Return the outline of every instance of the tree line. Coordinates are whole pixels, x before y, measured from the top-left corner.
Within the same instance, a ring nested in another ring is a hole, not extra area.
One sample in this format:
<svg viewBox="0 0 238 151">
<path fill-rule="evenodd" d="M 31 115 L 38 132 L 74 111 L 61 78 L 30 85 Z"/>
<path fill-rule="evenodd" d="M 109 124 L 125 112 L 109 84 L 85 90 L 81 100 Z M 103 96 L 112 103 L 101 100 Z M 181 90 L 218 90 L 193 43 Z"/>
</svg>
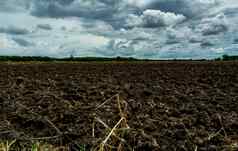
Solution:
<svg viewBox="0 0 238 151">
<path fill-rule="evenodd" d="M 13 61 L 18 62 L 23 61 L 42 61 L 46 62 L 61 61 L 161 61 L 159 60 L 139 59 L 138 59 L 131 57 L 116 57 L 112 58 L 96 57 L 72 57 L 74 56 L 63 58 L 43 57 L 41 56 L 0 56 L 0 61 L 4 62 L 5 61 Z M 224 55 L 221 57 L 213 59 L 216 61 L 229 61 L 238 60 L 238 54 L 237 56 L 231 55 Z M 190 61 L 188 60 L 178 59 L 174 59 L 174 61 Z M 206 61 L 206 59 L 200 59 L 202 60 L 197 60 L 200 61 Z M 190 59 L 191 62 L 194 59 Z M 160 60 L 163 61 L 167 61 L 165 60 Z"/>
<path fill-rule="evenodd" d="M 48 62 L 53 61 L 137 61 L 140 60 L 135 58 L 129 57 L 130 58 L 122 57 L 109 58 L 99 57 L 73 57 L 59 58 L 48 57 L 34 56 L 0 56 L 0 61 L 17 61 L 15 62 L 22 61 L 44 61 Z"/>
<path fill-rule="evenodd" d="M 217 61 L 231 61 L 238 60 L 238 54 L 237 56 L 235 55 L 226 55 L 226 54 L 222 56 L 222 57 L 214 59 Z"/>
</svg>

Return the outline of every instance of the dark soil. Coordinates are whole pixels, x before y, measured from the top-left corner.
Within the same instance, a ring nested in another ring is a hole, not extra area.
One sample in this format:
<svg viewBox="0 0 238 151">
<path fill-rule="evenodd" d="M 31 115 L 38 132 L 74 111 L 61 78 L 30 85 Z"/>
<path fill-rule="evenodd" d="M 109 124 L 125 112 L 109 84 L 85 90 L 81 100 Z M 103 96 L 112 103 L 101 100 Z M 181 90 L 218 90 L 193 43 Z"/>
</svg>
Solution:
<svg viewBox="0 0 238 151">
<path fill-rule="evenodd" d="M 95 109 L 106 100 L 117 94 L 119 94 L 121 100 L 125 101 L 127 105 L 125 112 L 128 124 L 131 129 L 128 129 L 124 135 L 120 135 L 126 142 L 122 143 L 125 151 L 130 149 L 138 150 L 185 151 L 205 151 L 236 150 L 238 145 L 238 62 L 192 62 L 164 62 L 108 63 L 54 63 L 10 64 L 4 63 L 0 64 L 0 139 L 5 140 L 10 140 L 15 139 L 19 142 L 38 140 L 56 145 L 69 144 L 73 147 L 83 145 L 88 149 L 100 144 L 110 132 L 98 121 L 95 122 L 95 117 L 99 118 L 112 129 L 120 119 L 117 102 L 115 97 L 99 108 Z M 115 145 L 117 142 L 110 139 L 107 144 Z M 94 138 L 92 132 L 94 124 Z"/>
</svg>

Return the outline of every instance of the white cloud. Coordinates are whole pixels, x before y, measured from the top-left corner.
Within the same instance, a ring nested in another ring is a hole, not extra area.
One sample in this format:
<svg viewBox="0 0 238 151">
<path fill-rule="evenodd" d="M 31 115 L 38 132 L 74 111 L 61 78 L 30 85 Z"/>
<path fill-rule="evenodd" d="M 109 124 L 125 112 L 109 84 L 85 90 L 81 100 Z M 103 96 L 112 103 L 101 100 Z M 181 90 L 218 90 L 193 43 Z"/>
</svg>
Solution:
<svg viewBox="0 0 238 151">
<path fill-rule="evenodd" d="M 206 36 L 209 35 L 214 35 L 222 33 L 227 31 L 228 29 L 228 22 L 225 15 L 224 14 L 220 14 L 212 18 L 207 18 L 203 19 L 200 25 L 199 25 L 197 30 L 201 32 L 202 32 L 202 34 Z"/>
<path fill-rule="evenodd" d="M 176 29 L 172 28 L 171 27 L 166 30 L 167 35 L 167 39 L 166 44 L 170 44 L 183 43 L 188 41 L 190 36 L 194 34 L 190 28 L 185 26 L 186 27 L 182 27 L 181 29 L 181 27 Z"/>
<path fill-rule="evenodd" d="M 224 54 L 225 52 L 224 48 L 212 48 L 211 50 L 215 53 L 220 54 Z"/>
<path fill-rule="evenodd" d="M 126 0 L 129 5 L 135 6 L 141 8 L 145 7 L 147 5 L 153 1 L 154 0 Z"/>
<path fill-rule="evenodd" d="M 88 55 L 95 56 L 113 56 L 117 55 L 141 57 L 147 58 L 152 57 L 156 58 L 161 57 L 208 57 L 215 56 L 220 53 L 237 53 L 237 41 L 238 11 L 238 0 L 129 0 L 94 0 L 90 1 L 84 0 L 3 0 L 0 3 L 0 54 L 34 55 L 69 56 L 72 52 L 76 55 L 84 56 Z"/>
<path fill-rule="evenodd" d="M 24 52 L 24 48 L 23 50 L 22 48 L 18 43 L 13 40 L 8 36 L 5 34 L 0 34 L 0 53 L 1 51 L 0 55 L 20 55 Z"/>
<path fill-rule="evenodd" d="M 143 12 L 143 18 L 144 26 L 152 27 L 159 26 L 172 26 L 177 24 L 180 23 L 186 19 L 186 17 L 182 15 L 179 14 L 177 15 L 173 13 L 168 12 L 166 13 L 159 10 L 147 10 Z"/>
<path fill-rule="evenodd" d="M 7 40 L 6 35 L 0 34 L 0 49 L 3 49 L 7 47 L 8 45 L 8 38 Z"/>
<path fill-rule="evenodd" d="M 108 27 L 102 22 L 95 22 L 91 24 L 87 24 L 78 18 L 71 17 L 65 19 L 43 18 L 39 18 L 22 13 L 16 15 L 12 13 L 0 13 L 0 17 L 1 21 L 5 21 L 5 26 L 0 28 L 0 34 L 9 35 L 1 40 L 0 54 L 6 54 L 7 50 L 11 50 L 12 54 L 19 55 L 45 55 L 61 57 L 64 56 L 68 56 L 73 51 L 75 51 L 75 55 L 89 55 L 93 56 L 93 50 L 97 49 L 105 45 L 109 40 L 105 37 L 98 35 L 91 34 L 90 32 L 95 32 L 99 30 L 102 32 L 108 31 L 113 28 L 108 25 Z M 18 26 L 14 26 L 17 22 Z M 63 26 L 65 30 L 61 30 Z M 6 19 L 11 17 L 11 20 Z"/>
<path fill-rule="evenodd" d="M 127 19 L 126 20 L 126 26 L 131 27 L 136 27 L 143 26 L 143 20 L 141 16 L 138 16 L 134 14 L 129 14 Z"/>
<path fill-rule="evenodd" d="M 163 12 L 159 10 L 153 10 L 147 9 L 149 10 L 145 10 L 141 16 L 137 16 L 133 14 L 128 16 L 127 22 L 127 26 L 131 27 L 136 26 L 149 27 L 156 28 L 154 27 L 169 26 L 173 26 L 179 23 L 180 23 L 186 19 L 186 17 L 180 14 L 176 14 L 168 12 Z"/>
</svg>

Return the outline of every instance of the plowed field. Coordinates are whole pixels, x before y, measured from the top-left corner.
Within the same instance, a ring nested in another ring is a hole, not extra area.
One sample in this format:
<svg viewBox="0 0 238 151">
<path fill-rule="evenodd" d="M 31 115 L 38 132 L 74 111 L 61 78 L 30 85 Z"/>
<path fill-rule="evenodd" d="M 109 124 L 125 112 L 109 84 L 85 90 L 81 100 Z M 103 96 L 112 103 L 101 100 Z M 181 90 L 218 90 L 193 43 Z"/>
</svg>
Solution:
<svg viewBox="0 0 238 151">
<path fill-rule="evenodd" d="M 56 145 L 70 145 L 72 151 L 83 145 L 87 150 L 99 148 L 100 144 L 106 149 L 137 150 L 186 151 L 207 151 L 234 150 L 238 149 L 238 62 L 166 62 L 105 63 L 44 63 L 20 64 L 14 63 L 10 64 L 0 63 L 0 140 L 17 140 L 16 146 L 21 146 L 24 142 L 41 141 Z"/>
</svg>

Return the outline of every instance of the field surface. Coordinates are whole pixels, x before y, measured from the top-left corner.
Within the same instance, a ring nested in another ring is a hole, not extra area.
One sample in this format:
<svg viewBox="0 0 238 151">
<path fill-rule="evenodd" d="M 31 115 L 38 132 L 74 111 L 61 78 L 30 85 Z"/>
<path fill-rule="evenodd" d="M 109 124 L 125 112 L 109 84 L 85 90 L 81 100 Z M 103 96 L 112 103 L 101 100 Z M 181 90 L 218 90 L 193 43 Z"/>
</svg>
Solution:
<svg viewBox="0 0 238 151">
<path fill-rule="evenodd" d="M 0 140 L 16 140 L 15 147 L 20 147 L 25 143 L 38 141 L 56 145 L 69 145 L 72 150 L 81 149 L 88 150 L 93 149 L 132 150 L 191 151 L 229 151 L 238 149 L 238 62 L 161 62 L 109 63 L 32 63 L 28 64 L 22 63 L 0 63 Z"/>
</svg>

